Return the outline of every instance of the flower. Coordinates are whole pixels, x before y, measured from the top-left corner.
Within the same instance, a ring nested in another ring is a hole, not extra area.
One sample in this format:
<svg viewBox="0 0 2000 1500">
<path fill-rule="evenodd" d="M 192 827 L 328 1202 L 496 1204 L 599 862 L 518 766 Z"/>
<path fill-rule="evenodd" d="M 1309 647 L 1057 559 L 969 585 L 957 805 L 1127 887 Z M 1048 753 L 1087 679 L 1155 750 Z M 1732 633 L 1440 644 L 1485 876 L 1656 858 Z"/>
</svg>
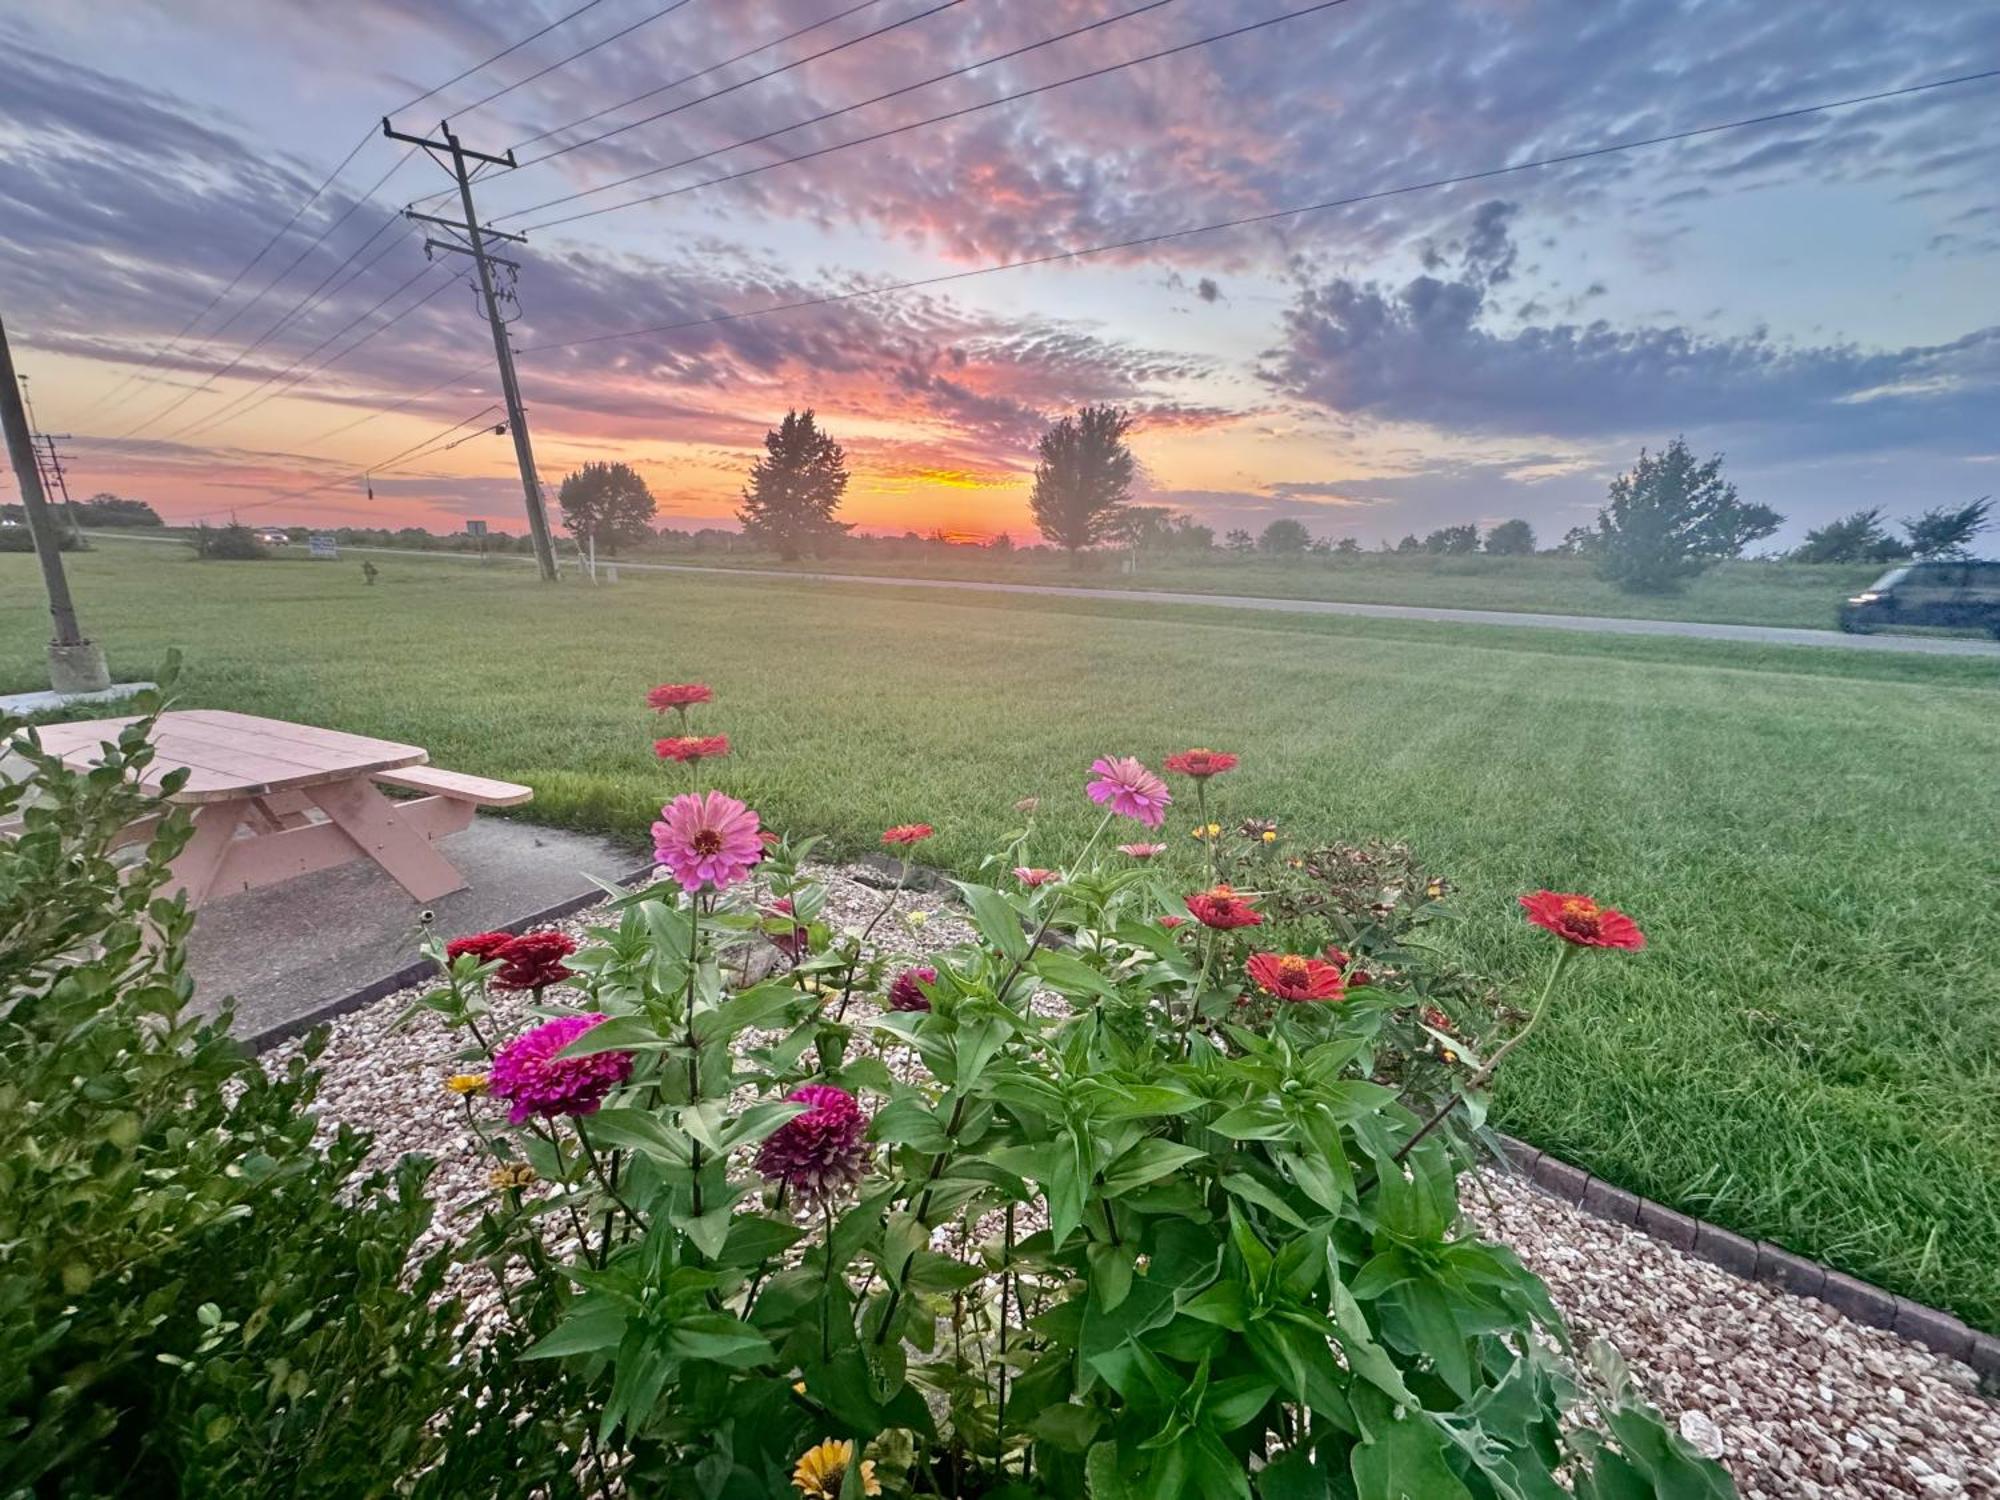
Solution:
<svg viewBox="0 0 2000 1500">
<path fill-rule="evenodd" d="M 578 945 L 575 939 L 560 931 L 549 930 L 523 934 L 511 939 L 498 953 L 503 965 L 491 981 L 496 988 L 539 991 L 570 978 L 573 973 L 560 961 L 576 951 Z"/>
<path fill-rule="evenodd" d="M 1119 852 L 1139 860 L 1148 860 L 1166 851 L 1168 847 L 1165 843 L 1129 843 L 1116 846 Z"/>
<path fill-rule="evenodd" d="M 488 1182 L 493 1188 L 519 1190 L 531 1185 L 539 1179 L 533 1167 L 522 1161 L 499 1166 L 489 1173 Z"/>
<path fill-rule="evenodd" d="M 633 1068 L 633 1055 L 626 1051 L 609 1051 L 574 1057 L 558 1056 L 577 1038 L 608 1019 L 603 1013 L 561 1016 L 533 1028 L 504 1045 L 494 1057 L 489 1084 L 492 1095 L 510 1101 L 509 1120 L 518 1125 L 534 1114 L 549 1117 L 586 1115 L 596 1111 L 610 1091 L 625 1082 Z"/>
<path fill-rule="evenodd" d="M 887 992 L 887 1001 L 892 1010 L 908 1012 L 929 1011 L 933 1007 L 923 987 L 937 983 L 939 973 L 932 966 L 922 965 L 905 968 L 895 977 Z"/>
<path fill-rule="evenodd" d="M 1444 899 L 1451 888 L 1449 883 L 1444 877 L 1433 877 L 1428 880 L 1426 887 L 1426 898 L 1433 901 Z"/>
<path fill-rule="evenodd" d="M 918 908 L 903 913 L 902 920 L 914 930 L 921 930 L 929 921 L 932 914 L 925 910 Z"/>
<path fill-rule="evenodd" d="M 764 854 L 757 814 L 743 803 L 713 789 L 705 794 L 683 793 L 662 808 L 662 820 L 652 824 L 656 863 L 667 867 L 686 892 L 693 893 L 710 884 L 719 891 L 744 879 Z"/>
<path fill-rule="evenodd" d="M 782 1182 L 801 1198 L 810 1201 L 827 1198 L 858 1180 L 862 1173 L 863 1143 L 868 1121 L 852 1094 L 831 1085 L 807 1084 L 792 1091 L 786 1099 L 808 1105 L 808 1109 L 779 1127 L 765 1140 L 757 1160 L 758 1170 L 772 1180 Z"/>
<path fill-rule="evenodd" d="M 1364 969 L 1354 968 L 1356 957 L 1336 945 L 1328 944 L 1321 954 L 1324 959 L 1343 971 L 1346 985 L 1355 988 L 1364 987 L 1372 983 L 1372 975 Z"/>
<path fill-rule="evenodd" d="M 1187 918 L 1170 914 L 1161 916 L 1156 919 L 1159 926 L 1169 931 L 1174 930 L 1186 924 Z"/>
<path fill-rule="evenodd" d="M 1206 824 L 1199 824 L 1190 830 L 1191 836 L 1197 840 L 1212 840 L 1218 838 L 1222 833 L 1221 824 L 1214 822 L 1210 822 Z"/>
<path fill-rule="evenodd" d="M 1168 756 L 1162 763 L 1166 771 L 1201 780 L 1235 769 L 1239 763 L 1237 755 L 1201 748 L 1196 748 Z"/>
<path fill-rule="evenodd" d="M 894 826 L 888 829 L 881 836 L 881 843 L 895 845 L 913 845 L 932 836 L 936 830 L 932 825 L 921 823 Z"/>
<path fill-rule="evenodd" d="M 1345 988 L 1339 968 L 1321 959 L 1294 954 L 1258 953 L 1247 959 L 1246 968 L 1253 981 L 1267 993 L 1287 1001 L 1336 1001 L 1344 998 Z"/>
<path fill-rule="evenodd" d="M 1087 783 L 1087 793 L 1093 802 L 1110 805 L 1114 812 L 1137 820 L 1150 827 L 1159 827 L 1172 800 L 1164 782 L 1134 757 L 1100 757 L 1091 767 L 1092 780 Z"/>
<path fill-rule="evenodd" d="M 1422 1024 L 1431 1029 L 1455 1037 L 1458 1033 L 1448 1014 L 1436 1006 L 1425 1006 L 1420 1013 Z"/>
<path fill-rule="evenodd" d="M 803 1500 L 836 1500 L 841 1493 L 854 1451 L 851 1441 L 827 1439 L 808 1451 L 798 1460 L 791 1482 L 801 1493 Z M 864 1459 L 858 1467 L 863 1496 L 879 1496 L 882 1492 L 873 1461 Z"/>
<path fill-rule="evenodd" d="M 1246 819 L 1240 826 L 1240 830 L 1245 837 L 1260 838 L 1265 842 L 1271 842 L 1275 836 L 1277 828 L 1276 820 L 1256 819 Z"/>
<path fill-rule="evenodd" d="M 1236 894 L 1228 884 L 1219 884 L 1211 889 L 1186 897 L 1185 903 L 1190 913 L 1205 926 L 1218 931 L 1261 925 L 1263 919 L 1249 902 Z"/>
<path fill-rule="evenodd" d="M 489 1083 L 489 1076 L 482 1074 L 453 1074 L 445 1080 L 447 1090 L 462 1097 L 487 1093 Z"/>
<path fill-rule="evenodd" d="M 499 952 L 514 940 L 514 934 L 506 932 L 485 932 L 456 937 L 446 944 L 447 960 L 454 963 L 462 954 L 473 953 L 483 965 L 499 956 Z"/>
<path fill-rule="evenodd" d="M 658 739 L 654 743 L 654 752 L 658 758 L 685 764 L 726 755 L 730 752 L 730 741 L 726 735 L 710 736 L 675 736 Z"/>
<path fill-rule="evenodd" d="M 1015 867 L 1011 872 L 1017 880 L 1030 889 L 1034 889 L 1061 880 L 1059 872 L 1047 869 L 1032 867 Z"/>
<path fill-rule="evenodd" d="M 1645 939 L 1637 925 L 1623 913 L 1601 905 L 1589 896 L 1543 890 L 1519 898 L 1530 922 L 1554 933 L 1573 945 L 1637 950 L 1644 947 Z"/>
<path fill-rule="evenodd" d="M 1029 796 L 1019 799 L 1013 806 L 1015 811 L 1031 816 L 1038 810 L 1040 803 L 1039 796 Z"/>
<path fill-rule="evenodd" d="M 671 709 L 682 710 L 693 705 L 707 703 L 713 700 L 713 690 L 706 684 L 692 683 L 661 684 L 650 690 L 647 696 L 648 705 L 657 711 L 664 712 Z"/>
<path fill-rule="evenodd" d="M 796 961 L 810 950 L 810 930 L 794 921 L 788 930 L 766 934 L 770 942 L 786 957 Z M 768 909 L 768 915 L 781 918 L 793 916 L 795 909 L 790 898 L 781 897 L 774 900 Z"/>
</svg>

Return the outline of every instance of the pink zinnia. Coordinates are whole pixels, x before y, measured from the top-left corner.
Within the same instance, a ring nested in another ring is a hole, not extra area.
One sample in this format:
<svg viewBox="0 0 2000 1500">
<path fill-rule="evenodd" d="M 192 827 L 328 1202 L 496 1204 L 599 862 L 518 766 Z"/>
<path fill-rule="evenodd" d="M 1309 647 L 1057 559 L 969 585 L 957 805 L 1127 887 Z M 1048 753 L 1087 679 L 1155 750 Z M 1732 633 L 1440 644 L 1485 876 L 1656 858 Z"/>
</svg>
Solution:
<svg viewBox="0 0 2000 1500">
<path fill-rule="evenodd" d="M 858 1181 L 862 1173 L 867 1118 L 852 1095 L 832 1085 L 808 1084 L 793 1090 L 786 1099 L 808 1105 L 807 1111 L 783 1124 L 765 1140 L 757 1160 L 757 1168 L 766 1178 L 783 1183 L 802 1200 L 812 1202 L 827 1198 Z"/>
<path fill-rule="evenodd" d="M 568 1058 L 557 1056 L 582 1034 L 608 1019 L 603 1013 L 562 1016 L 527 1031 L 502 1047 L 494 1058 L 489 1077 L 489 1093 L 510 1101 L 509 1121 L 519 1125 L 534 1114 L 548 1117 L 586 1115 L 597 1111 L 605 1096 L 628 1079 L 634 1062 L 631 1052 L 613 1051 Z"/>
<path fill-rule="evenodd" d="M 1059 873 L 1052 870 L 1033 867 L 1015 867 L 1012 872 L 1016 879 L 1031 890 L 1059 880 Z"/>
<path fill-rule="evenodd" d="M 928 1011 L 933 1007 L 923 987 L 937 983 L 938 975 L 936 968 L 926 965 L 905 968 L 894 979 L 887 992 L 887 1001 L 892 1010 L 907 1012 Z"/>
<path fill-rule="evenodd" d="M 712 689 L 707 684 L 689 683 L 662 684 L 650 690 L 647 696 L 649 706 L 660 712 L 677 709 L 683 710 L 688 706 L 710 702 L 713 697 Z"/>
<path fill-rule="evenodd" d="M 694 893 L 711 884 L 717 891 L 742 881 L 765 854 L 757 814 L 741 802 L 716 790 L 703 794 L 681 794 L 662 808 L 662 820 L 652 824 L 656 863 L 665 866 L 686 892 Z"/>
<path fill-rule="evenodd" d="M 1101 757 L 1093 763 L 1086 793 L 1094 802 L 1109 805 L 1114 812 L 1137 820 L 1150 827 L 1159 827 L 1172 800 L 1164 781 L 1135 758 L 1129 757 Z"/>
<path fill-rule="evenodd" d="M 1163 843 L 1129 843 L 1116 846 L 1119 852 L 1140 860 L 1148 860 L 1166 851 L 1168 846 Z"/>
</svg>

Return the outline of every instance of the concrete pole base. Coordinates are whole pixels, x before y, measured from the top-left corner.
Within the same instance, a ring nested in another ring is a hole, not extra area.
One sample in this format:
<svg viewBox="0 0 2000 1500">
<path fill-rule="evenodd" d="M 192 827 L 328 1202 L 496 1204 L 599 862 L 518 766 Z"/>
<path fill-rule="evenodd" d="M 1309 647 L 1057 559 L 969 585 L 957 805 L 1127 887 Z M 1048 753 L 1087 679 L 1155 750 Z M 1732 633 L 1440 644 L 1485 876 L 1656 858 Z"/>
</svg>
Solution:
<svg viewBox="0 0 2000 1500">
<path fill-rule="evenodd" d="M 48 649 L 49 676 L 52 690 L 63 695 L 105 692 L 111 686 L 106 659 L 102 648 L 95 642 L 85 641 L 70 645 L 51 643 Z"/>
</svg>

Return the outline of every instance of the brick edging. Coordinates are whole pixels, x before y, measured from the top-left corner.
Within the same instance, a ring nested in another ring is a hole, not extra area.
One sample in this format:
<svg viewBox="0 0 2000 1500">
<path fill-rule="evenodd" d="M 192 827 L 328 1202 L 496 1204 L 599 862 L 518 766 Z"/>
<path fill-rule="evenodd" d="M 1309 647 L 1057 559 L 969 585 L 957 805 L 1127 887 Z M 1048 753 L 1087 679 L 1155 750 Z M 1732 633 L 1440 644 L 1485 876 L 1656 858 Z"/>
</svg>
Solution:
<svg viewBox="0 0 2000 1500">
<path fill-rule="evenodd" d="M 1818 1298 L 1858 1323 L 1882 1329 L 1969 1365 L 1985 1383 L 2000 1381 L 2000 1337 L 1973 1329 L 1955 1316 L 1895 1294 L 1764 1241 L 1753 1240 L 1632 1193 L 1511 1136 L 1500 1135 L 1507 1155 L 1517 1170 L 1556 1197 L 1608 1221 L 1636 1229 L 1733 1274 L 1798 1295 Z M 355 991 L 248 1037 L 246 1045 L 256 1054 L 420 982 L 435 971 L 430 960 L 417 960 Z M 517 932 L 563 919 L 606 899 L 603 891 L 594 889 L 493 929 Z M 650 864 L 619 878 L 618 884 L 633 888 L 651 879 L 655 868 Z"/>
<path fill-rule="evenodd" d="M 1957 1317 L 1893 1293 L 1762 1240 L 1753 1240 L 1630 1192 L 1513 1137 L 1501 1135 L 1507 1156 L 1518 1171 L 1552 1195 L 1607 1221 L 1638 1230 L 1742 1278 L 1770 1285 L 1795 1295 L 1817 1298 L 1858 1323 L 1887 1331 L 1970 1366 L 1986 1382 L 2000 1381 L 2000 1337 L 1974 1329 Z"/>
</svg>

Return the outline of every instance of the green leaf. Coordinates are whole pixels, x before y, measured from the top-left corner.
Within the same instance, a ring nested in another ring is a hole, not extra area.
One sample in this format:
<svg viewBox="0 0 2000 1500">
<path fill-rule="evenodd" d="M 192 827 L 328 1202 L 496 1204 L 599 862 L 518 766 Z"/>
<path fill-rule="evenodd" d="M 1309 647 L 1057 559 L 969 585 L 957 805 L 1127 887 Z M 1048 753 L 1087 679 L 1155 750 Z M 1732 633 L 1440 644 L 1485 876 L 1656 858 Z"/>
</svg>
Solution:
<svg viewBox="0 0 2000 1500">
<path fill-rule="evenodd" d="M 1116 1000 L 1120 998 L 1118 988 L 1096 970 L 1070 954 L 1052 950 L 1045 950 L 1037 954 L 1030 968 L 1050 988 L 1072 999 L 1095 998 Z"/>
<path fill-rule="evenodd" d="M 954 881 L 972 913 L 975 925 L 983 937 L 990 942 L 1010 961 L 1018 963 L 1024 960 L 1030 951 L 1029 938 L 1015 909 L 998 891 L 972 883 Z"/>
<path fill-rule="evenodd" d="M 786 1100 L 768 1100 L 753 1105 L 727 1124 L 719 1138 L 718 1149 L 724 1153 L 745 1145 L 760 1143 L 788 1121 L 807 1111 L 808 1105 Z"/>
<path fill-rule="evenodd" d="M 676 1213 L 668 1216 L 672 1225 L 687 1235 L 704 1256 L 712 1260 L 721 1255 L 727 1242 L 734 1216 L 733 1204 L 724 1204 L 699 1216 Z"/>
<path fill-rule="evenodd" d="M 1117 1197 L 1165 1176 L 1190 1162 L 1204 1158 L 1208 1154 L 1199 1148 L 1176 1143 L 1155 1137 L 1142 1140 L 1115 1160 L 1103 1173 L 1103 1190 L 1107 1196 Z"/>
<path fill-rule="evenodd" d="M 754 1328 L 727 1314 L 699 1314 L 674 1324 L 668 1341 L 672 1352 L 681 1357 L 722 1363 L 736 1368 L 748 1368 L 770 1359 L 773 1354 L 769 1341 Z"/>
<path fill-rule="evenodd" d="M 1230 1432 L 1246 1424 L 1260 1412 L 1277 1392 L 1277 1386 L 1260 1375 L 1240 1375 L 1212 1383 L 1203 1399 L 1202 1418 L 1204 1425 L 1217 1432 Z"/>
<path fill-rule="evenodd" d="M 909 1145 L 932 1155 L 943 1152 L 949 1145 L 949 1137 L 933 1106 L 921 1098 L 908 1096 L 892 1101 L 876 1114 L 869 1131 L 873 1139 L 886 1145 Z"/>
<path fill-rule="evenodd" d="M 1349 1462 L 1358 1500 L 1472 1500 L 1472 1496 L 1446 1461 L 1443 1437 L 1433 1419 L 1412 1401 L 1400 1417 L 1384 1395 L 1364 1389 L 1356 1392 L 1355 1406 L 1365 1428 L 1364 1441 L 1354 1447 Z"/>
<path fill-rule="evenodd" d="M 678 1038 L 662 1034 L 653 1021 L 644 1016 L 625 1015 L 612 1017 L 588 1029 L 557 1055 L 564 1058 L 585 1056 L 611 1051 L 658 1050 L 674 1046 Z"/>
<path fill-rule="evenodd" d="M 719 1006 L 696 1014 L 694 1027 L 698 1040 L 707 1043 L 728 1039 L 747 1029 L 770 1029 L 804 998 L 798 989 L 788 983 L 771 981 L 747 989 Z"/>
<path fill-rule="evenodd" d="M 1301 1230 L 1307 1229 L 1307 1224 L 1277 1192 L 1247 1173 L 1232 1173 L 1221 1178 L 1221 1186 L 1230 1193 L 1263 1208 L 1283 1221 Z"/>
<path fill-rule="evenodd" d="M 586 1118 L 588 1134 L 594 1146 L 635 1150 L 655 1160 L 674 1167 L 687 1167 L 691 1160 L 688 1140 L 683 1134 L 666 1124 L 659 1116 L 635 1107 L 610 1107 L 601 1109 Z"/>
<path fill-rule="evenodd" d="M 725 1245 L 715 1259 L 720 1266 L 735 1268 L 757 1265 L 780 1254 L 804 1236 L 805 1231 L 796 1224 L 768 1216 L 746 1213 L 733 1216 Z"/>
<path fill-rule="evenodd" d="M 627 1328 L 627 1315 L 622 1308 L 607 1302 L 592 1304 L 580 1299 L 552 1331 L 527 1349 L 521 1357 L 531 1359 L 552 1358 L 598 1352 L 617 1347 Z"/>
<path fill-rule="evenodd" d="M 1094 1241 L 1086 1247 L 1092 1290 L 1099 1306 L 1108 1314 L 1124 1302 L 1132 1287 L 1135 1257 L 1131 1247 L 1110 1245 Z"/>
<path fill-rule="evenodd" d="M 1260 1102 L 1233 1107 L 1211 1123 L 1210 1128 L 1218 1133 L 1237 1140 L 1264 1140 L 1287 1139 L 1293 1134 L 1293 1127 L 1273 1103 Z"/>
</svg>

